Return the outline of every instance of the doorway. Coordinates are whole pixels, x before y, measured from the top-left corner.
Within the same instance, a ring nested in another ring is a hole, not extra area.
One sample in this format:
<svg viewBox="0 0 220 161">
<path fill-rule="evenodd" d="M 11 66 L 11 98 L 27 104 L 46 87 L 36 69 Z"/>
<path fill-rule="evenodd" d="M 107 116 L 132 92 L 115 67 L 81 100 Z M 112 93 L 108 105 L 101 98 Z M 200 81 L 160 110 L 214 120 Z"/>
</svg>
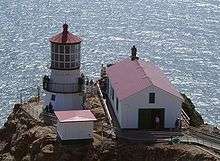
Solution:
<svg viewBox="0 0 220 161">
<path fill-rule="evenodd" d="M 153 130 L 156 129 L 156 123 L 155 118 L 158 117 L 159 117 L 159 129 L 163 129 L 164 127 L 164 116 L 165 112 L 164 108 L 159 108 L 161 109 L 139 109 L 139 113 L 138 126 L 139 129 L 149 129 Z"/>
</svg>

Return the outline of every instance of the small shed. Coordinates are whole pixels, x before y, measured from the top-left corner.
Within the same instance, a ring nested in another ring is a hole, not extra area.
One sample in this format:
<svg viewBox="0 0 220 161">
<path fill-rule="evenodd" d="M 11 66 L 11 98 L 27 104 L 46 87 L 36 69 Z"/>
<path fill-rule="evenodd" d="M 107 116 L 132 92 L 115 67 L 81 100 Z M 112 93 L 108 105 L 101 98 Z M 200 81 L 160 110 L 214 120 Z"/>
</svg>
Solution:
<svg viewBox="0 0 220 161">
<path fill-rule="evenodd" d="M 61 140 L 65 141 L 68 140 L 88 140 L 93 139 L 93 131 L 94 121 L 96 121 L 96 119 L 92 112 L 89 110 L 70 110 L 66 111 L 55 111 L 55 114 L 58 120 L 57 125 L 57 132 L 61 139 Z"/>
</svg>

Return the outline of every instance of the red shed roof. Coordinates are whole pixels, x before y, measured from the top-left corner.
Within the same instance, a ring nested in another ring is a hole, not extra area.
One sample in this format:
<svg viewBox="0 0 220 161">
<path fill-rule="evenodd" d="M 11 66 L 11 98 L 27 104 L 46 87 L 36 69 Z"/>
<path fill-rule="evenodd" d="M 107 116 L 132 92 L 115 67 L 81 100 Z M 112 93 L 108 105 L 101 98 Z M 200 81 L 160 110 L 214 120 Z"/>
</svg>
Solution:
<svg viewBox="0 0 220 161">
<path fill-rule="evenodd" d="M 60 33 L 56 35 L 49 39 L 51 43 L 64 44 L 76 44 L 81 42 L 82 40 L 78 37 L 75 35 L 74 35 L 68 31 L 68 26 L 69 25 L 65 24 L 63 26 L 63 32 Z"/>
<path fill-rule="evenodd" d="M 80 122 L 91 121 L 95 121 L 96 119 L 92 112 L 89 110 L 70 110 L 66 111 L 55 111 L 55 115 L 56 115 L 60 123 L 61 121 L 61 123 L 68 122 Z"/>
<path fill-rule="evenodd" d="M 132 61 L 131 61 L 130 57 L 126 59 L 121 61 L 107 68 L 107 72 L 106 70 L 108 76 L 111 81 L 113 87 L 119 100 L 123 100 L 129 96 L 134 94 L 152 85 L 157 87 L 181 99 L 183 98 L 180 94 L 170 82 L 164 73 L 155 65 L 151 62 L 150 61 L 138 60 L 137 59 Z"/>
</svg>

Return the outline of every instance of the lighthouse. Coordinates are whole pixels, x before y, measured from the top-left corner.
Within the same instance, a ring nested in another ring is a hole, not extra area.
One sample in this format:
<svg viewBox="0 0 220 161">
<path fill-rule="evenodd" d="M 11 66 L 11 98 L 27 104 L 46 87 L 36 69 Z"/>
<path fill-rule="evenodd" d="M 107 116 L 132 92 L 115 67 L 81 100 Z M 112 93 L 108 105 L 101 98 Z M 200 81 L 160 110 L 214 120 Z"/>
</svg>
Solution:
<svg viewBox="0 0 220 161">
<path fill-rule="evenodd" d="M 55 111 L 70 110 L 82 110 L 84 102 L 84 96 L 85 90 L 84 92 L 85 79 L 83 74 L 81 73 L 80 68 L 81 62 L 80 64 L 81 42 L 82 41 L 80 38 L 68 31 L 68 25 L 65 23 L 63 26 L 62 32 L 54 36 L 49 39 L 51 47 L 51 54 L 50 69 L 51 71 L 50 76 L 44 76 L 43 81 L 43 88 L 46 94 L 44 100 L 45 106 L 52 106 Z"/>
</svg>

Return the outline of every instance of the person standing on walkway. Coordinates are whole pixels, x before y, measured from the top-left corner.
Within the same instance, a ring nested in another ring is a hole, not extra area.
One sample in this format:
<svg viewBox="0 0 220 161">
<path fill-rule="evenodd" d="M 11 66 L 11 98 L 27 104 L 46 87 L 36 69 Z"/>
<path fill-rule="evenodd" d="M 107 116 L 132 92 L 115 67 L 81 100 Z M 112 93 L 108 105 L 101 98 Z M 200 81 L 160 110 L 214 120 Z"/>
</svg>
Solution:
<svg viewBox="0 0 220 161">
<path fill-rule="evenodd" d="M 175 122 L 175 126 L 176 130 L 179 130 L 179 118 L 177 118 Z"/>
<path fill-rule="evenodd" d="M 175 127 L 177 131 L 180 131 L 182 126 L 182 123 L 180 118 L 177 118 L 175 123 Z"/>
<path fill-rule="evenodd" d="M 156 115 L 155 119 L 156 129 L 157 131 L 160 127 L 160 119 L 158 115 Z"/>
</svg>

